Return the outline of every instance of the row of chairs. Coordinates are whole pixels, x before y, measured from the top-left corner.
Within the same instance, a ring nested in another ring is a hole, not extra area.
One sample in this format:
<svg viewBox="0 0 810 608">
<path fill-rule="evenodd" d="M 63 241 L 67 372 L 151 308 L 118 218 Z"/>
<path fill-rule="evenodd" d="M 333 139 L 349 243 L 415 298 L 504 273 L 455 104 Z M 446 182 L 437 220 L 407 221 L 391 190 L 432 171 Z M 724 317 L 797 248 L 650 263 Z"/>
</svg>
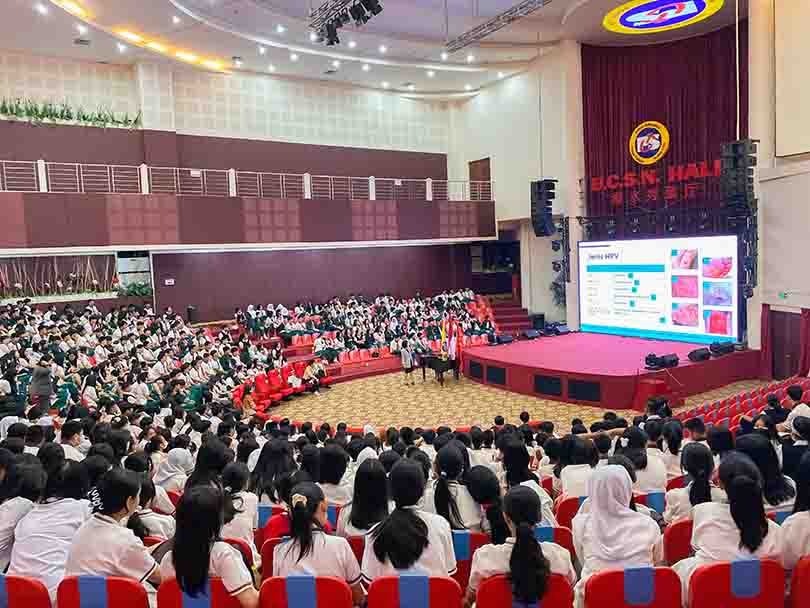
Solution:
<svg viewBox="0 0 810 608">
<path fill-rule="evenodd" d="M 688 608 L 774 608 L 784 606 L 785 572 L 780 564 L 771 560 L 742 560 L 700 566 L 690 578 Z M 591 575 L 585 585 L 585 608 L 680 608 L 683 604 L 680 578 L 671 568 L 661 567 L 606 571 Z M 463 596 L 462 587 L 454 579 L 403 573 L 399 576 L 377 578 L 368 588 L 368 608 L 461 608 Z M 269 578 L 262 583 L 259 604 L 264 608 L 352 608 L 352 592 L 345 581 L 329 577 L 291 576 Z M 106 608 L 110 606 L 148 608 L 147 592 L 138 581 L 115 577 L 67 577 L 60 583 L 57 594 L 57 608 Z M 157 596 L 157 608 L 240 608 L 239 600 L 228 595 L 220 579 L 211 577 L 204 593 L 195 598 L 184 594 L 174 578 L 160 584 Z M 0 576 L 0 603 L 11 608 L 51 608 L 48 591 L 40 581 L 25 577 Z M 476 593 L 477 608 L 501 608 L 515 605 L 509 577 L 501 575 L 484 580 Z M 571 608 L 574 594 L 570 585 L 562 576 L 554 574 L 550 578 L 541 603 L 542 608 Z M 804 557 L 793 572 L 788 608 L 803 608 L 810 589 L 810 557 Z"/>
<path fill-rule="evenodd" d="M 254 400 L 257 411 L 263 412 L 270 406 L 277 405 L 283 400 L 303 393 L 308 389 L 304 385 L 294 388 L 289 386 L 288 381 L 293 372 L 297 377 L 302 378 L 308 364 L 308 360 L 301 360 L 292 363 L 288 363 L 280 369 L 258 374 L 254 379 Z M 235 405 L 240 406 L 248 385 L 242 384 L 234 389 L 232 396 Z M 327 376 L 321 379 L 321 385 L 328 386 L 334 382 L 334 377 Z"/>
</svg>

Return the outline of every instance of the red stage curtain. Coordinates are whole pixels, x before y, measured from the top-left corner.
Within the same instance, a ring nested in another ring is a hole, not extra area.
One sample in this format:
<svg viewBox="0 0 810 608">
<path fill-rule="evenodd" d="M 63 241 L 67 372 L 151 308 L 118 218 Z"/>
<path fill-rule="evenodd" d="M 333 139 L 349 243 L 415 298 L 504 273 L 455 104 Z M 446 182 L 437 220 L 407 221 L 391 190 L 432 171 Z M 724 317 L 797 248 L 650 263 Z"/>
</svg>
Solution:
<svg viewBox="0 0 810 608">
<path fill-rule="evenodd" d="M 618 206 L 611 203 L 610 192 L 589 193 L 589 215 L 610 215 L 637 206 L 648 209 L 665 206 L 664 191 L 669 166 L 720 159 L 721 144 L 736 139 L 735 32 L 732 26 L 702 36 L 671 43 L 628 47 L 582 46 L 584 131 L 586 175 L 590 177 L 617 175 L 621 178 L 629 171 L 637 173 L 642 168 L 629 155 L 629 139 L 634 129 L 645 120 L 661 121 L 671 133 L 670 150 L 661 161 L 649 167 L 658 172 L 661 183 L 657 200 L 649 198 L 646 187 L 632 188 L 642 197 L 634 202 L 628 193 Z M 743 22 L 740 29 L 741 79 L 741 120 L 742 138 L 747 136 L 748 108 L 747 25 Z M 720 205 L 719 179 L 698 180 L 701 190 L 685 201 L 692 208 Z M 685 199 L 682 186 L 678 201 Z"/>
<path fill-rule="evenodd" d="M 810 369 L 810 309 L 802 308 L 801 312 L 800 331 L 800 354 L 798 375 L 803 376 L 807 376 Z"/>
<path fill-rule="evenodd" d="M 760 362 L 760 377 L 764 379 L 773 379 L 773 339 L 770 326 L 770 304 L 763 304 L 761 312 L 761 331 Z"/>
</svg>

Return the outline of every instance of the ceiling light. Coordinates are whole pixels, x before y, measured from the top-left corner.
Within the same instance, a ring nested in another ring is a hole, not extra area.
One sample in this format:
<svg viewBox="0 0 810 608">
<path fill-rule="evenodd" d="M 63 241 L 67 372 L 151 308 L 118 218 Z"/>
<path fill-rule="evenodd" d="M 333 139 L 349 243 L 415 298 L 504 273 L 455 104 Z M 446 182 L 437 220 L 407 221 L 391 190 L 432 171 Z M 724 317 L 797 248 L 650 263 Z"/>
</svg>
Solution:
<svg viewBox="0 0 810 608">
<path fill-rule="evenodd" d="M 172 22 L 174 25 L 178 25 L 181 21 L 181 19 L 176 15 L 175 14 L 172 18 Z"/>
<path fill-rule="evenodd" d="M 441 55 L 441 60 L 443 61 L 447 61 L 449 57 L 448 53 L 446 52 L 442 52 Z"/>
<path fill-rule="evenodd" d="M 119 42 L 118 44 L 117 42 L 117 46 L 119 53 L 123 53 L 126 52 L 127 48 L 128 47 L 124 44 Z"/>
<path fill-rule="evenodd" d="M 35 5 L 35 9 L 39 14 L 43 15 L 47 15 L 48 13 L 48 8 L 43 4 L 39 3 Z"/>
<path fill-rule="evenodd" d="M 221 70 L 223 65 L 219 62 L 210 60 L 206 60 L 201 62 L 203 66 L 207 67 L 213 70 Z"/>
<path fill-rule="evenodd" d="M 383 45 L 380 45 L 378 50 L 379 50 L 380 53 L 383 54 L 387 53 L 388 49 L 387 46 Z"/>
<path fill-rule="evenodd" d="M 351 39 L 348 43 L 349 48 L 353 49 L 356 48 L 357 44 L 356 41 L 352 40 Z"/>
<path fill-rule="evenodd" d="M 475 60 L 475 56 L 472 54 L 468 54 L 466 58 L 466 61 L 469 63 L 473 63 Z"/>
<path fill-rule="evenodd" d="M 407 87 L 409 91 L 414 91 L 416 88 L 414 84 L 411 84 Z"/>
<path fill-rule="evenodd" d="M 365 73 L 366 72 L 370 71 L 371 68 L 369 64 L 363 64 L 362 69 Z"/>
<path fill-rule="evenodd" d="M 82 24 L 76 24 L 76 29 L 80 35 L 82 35 L 86 34 L 88 30 L 86 26 Z"/>
<path fill-rule="evenodd" d="M 243 64 L 241 57 L 236 56 L 232 58 L 232 59 L 236 68 L 241 68 Z"/>
<path fill-rule="evenodd" d="M 264 55 L 266 52 L 266 48 L 262 46 L 259 46 L 258 49 L 260 55 Z"/>
<path fill-rule="evenodd" d="M 341 64 L 341 63 L 338 59 L 332 61 L 332 66 L 335 68 L 339 68 Z"/>
<path fill-rule="evenodd" d="M 271 63 L 268 67 L 268 71 L 272 73 L 273 72 L 277 71 L 276 70 L 275 66 L 272 64 Z"/>
<path fill-rule="evenodd" d="M 427 75 L 430 79 L 431 78 L 435 77 L 435 71 L 431 70 L 430 70 L 427 71 Z"/>
<path fill-rule="evenodd" d="M 182 51 L 175 52 L 176 57 L 184 61 L 191 62 L 197 62 L 198 58 L 197 56 L 191 53 L 186 52 Z"/>
<path fill-rule="evenodd" d="M 299 55 L 296 53 L 291 53 L 289 57 L 291 62 L 297 62 L 299 59 Z"/>
<path fill-rule="evenodd" d="M 64 0 L 59 3 L 67 11 L 79 16 L 85 16 L 86 12 L 79 4 L 70 0 Z"/>
<path fill-rule="evenodd" d="M 319 38 L 317 33 L 313 31 L 309 33 L 309 38 L 311 42 L 316 42 L 318 39 Z"/>
<path fill-rule="evenodd" d="M 497 75 L 498 78 L 500 79 L 504 78 L 505 75 L 504 72 L 499 71 Z"/>
<path fill-rule="evenodd" d="M 128 31 L 118 31 L 119 35 L 137 44 L 143 43 L 143 38 L 138 35 Z"/>
<path fill-rule="evenodd" d="M 153 42 L 149 42 L 146 46 L 150 48 L 159 52 L 165 52 L 167 48 L 163 45 L 157 42 L 151 41 Z"/>
<path fill-rule="evenodd" d="M 278 24 L 275 29 L 277 34 L 282 34 L 286 32 L 286 27 L 282 24 Z"/>
<path fill-rule="evenodd" d="M 469 84 L 465 84 L 465 87 L 464 87 L 466 91 L 470 91 L 472 90 L 472 86 Z"/>
<path fill-rule="evenodd" d="M 387 89 L 390 87 L 390 83 L 386 81 L 383 81 L 381 84 L 383 88 Z"/>
</svg>

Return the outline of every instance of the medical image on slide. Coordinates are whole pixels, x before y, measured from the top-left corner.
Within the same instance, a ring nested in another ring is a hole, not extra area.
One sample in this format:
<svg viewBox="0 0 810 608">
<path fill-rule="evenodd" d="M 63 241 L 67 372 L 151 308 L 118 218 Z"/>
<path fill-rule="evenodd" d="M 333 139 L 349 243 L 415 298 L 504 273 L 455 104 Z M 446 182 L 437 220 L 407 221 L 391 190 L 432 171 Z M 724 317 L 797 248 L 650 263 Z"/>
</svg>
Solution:
<svg viewBox="0 0 810 608">
<path fill-rule="evenodd" d="M 727 336 L 733 335 L 732 318 L 732 313 L 729 311 L 705 310 L 703 314 L 704 318 L 704 328 L 706 333 Z"/>
<path fill-rule="evenodd" d="M 731 282 L 703 282 L 703 304 L 709 306 L 732 306 L 732 296 L 733 290 Z"/>
<path fill-rule="evenodd" d="M 698 298 L 698 280 L 697 276 L 672 276 L 672 297 L 679 298 Z"/>
<path fill-rule="evenodd" d="M 729 277 L 733 268 L 733 257 L 713 257 L 711 258 L 703 258 L 703 277 L 717 279 Z"/>
<path fill-rule="evenodd" d="M 671 257 L 671 268 L 674 270 L 696 270 L 698 266 L 698 260 L 699 258 L 697 249 L 673 249 Z"/>
<path fill-rule="evenodd" d="M 675 326 L 696 327 L 699 325 L 699 313 L 697 304 L 673 303 L 672 308 L 672 321 Z"/>
</svg>

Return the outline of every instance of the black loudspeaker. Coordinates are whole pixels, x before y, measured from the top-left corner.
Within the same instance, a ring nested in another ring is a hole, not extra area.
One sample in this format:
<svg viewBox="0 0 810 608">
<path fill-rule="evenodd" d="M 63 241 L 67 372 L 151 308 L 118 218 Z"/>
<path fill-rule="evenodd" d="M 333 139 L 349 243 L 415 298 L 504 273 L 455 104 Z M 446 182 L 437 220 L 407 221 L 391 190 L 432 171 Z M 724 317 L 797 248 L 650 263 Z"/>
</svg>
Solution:
<svg viewBox="0 0 810 608">
<path fill-rule="evenodd" d="M 672 353 L 672 354 L 663 355 L 661 358 L 662 367 L 668 368 L 671 367 L 677 367 L 679 363 L 679 358 L 676 354 Z"/>
<path fill-rule="evenodd" d="M 572 332 L 571 331 L 565 324 L 564 324 L 558 324 L 556 330 L 556 334 L 559 335 L 566 335 Z"/>
<path fill-rule="evenodd" d="M 556 227 L 553 220 L 552 211 L 552 205 L 555 198 L 555 185 L 557 180 L 546 179 L 531 183 L 531 217 L 534 230 L 536 236 L 551 236 L 556 233 Z"/>
<path fill-rule="evenodd" d="M 712 356 L 718 357 L 724 355 L 729 354 L 735 351 L 735 347 L 733 343 L 729 342 L 713 342 L 709 348 Z"/>
<path fill-rule="evenodd" d="M 498 344 L 509 344 L 513 342 L 514 340 L 513 336 L 509 335 L 499 335 L 498 334 L 497 339 Z"/>
<path fill-rule="evenodd" d="M 702 348 L 691 351 L 688 355 L 689 360 L 693 362 L 699 362 L 708 360 L 710 358 L 711 354 L 710 350 L 706 348 Z"/>
<path fill-rule="evenodd" d="M 190 324 L 196 324 L 198 321 L 198 311 L 196 306 L 190 305 L 186 308 L 187 318 L 187 322 Z"/>
<path fill-rule="evenodd" d="M 532 330 L 526 330 L 523 332 L 523 336 L 527 339 L 532 340 L 538 338 L 540 335 L 538 331 L 534 329 L 530 329 Z"/>
<path fill-rule="evenodd" d="M 540 331 L 545 330 L 545 317 L 543 313 L 541 313 L 532 316 L 533 329 Z"/>
<path fill-rule="evenodd" d="M 659 356 L 652 353 L 645 356 L 645 367 L 648 369 L 654 370 L 672 367 L 676 367 L 680 361 L 678 357 L 675 353 Z"/>
</svg>

